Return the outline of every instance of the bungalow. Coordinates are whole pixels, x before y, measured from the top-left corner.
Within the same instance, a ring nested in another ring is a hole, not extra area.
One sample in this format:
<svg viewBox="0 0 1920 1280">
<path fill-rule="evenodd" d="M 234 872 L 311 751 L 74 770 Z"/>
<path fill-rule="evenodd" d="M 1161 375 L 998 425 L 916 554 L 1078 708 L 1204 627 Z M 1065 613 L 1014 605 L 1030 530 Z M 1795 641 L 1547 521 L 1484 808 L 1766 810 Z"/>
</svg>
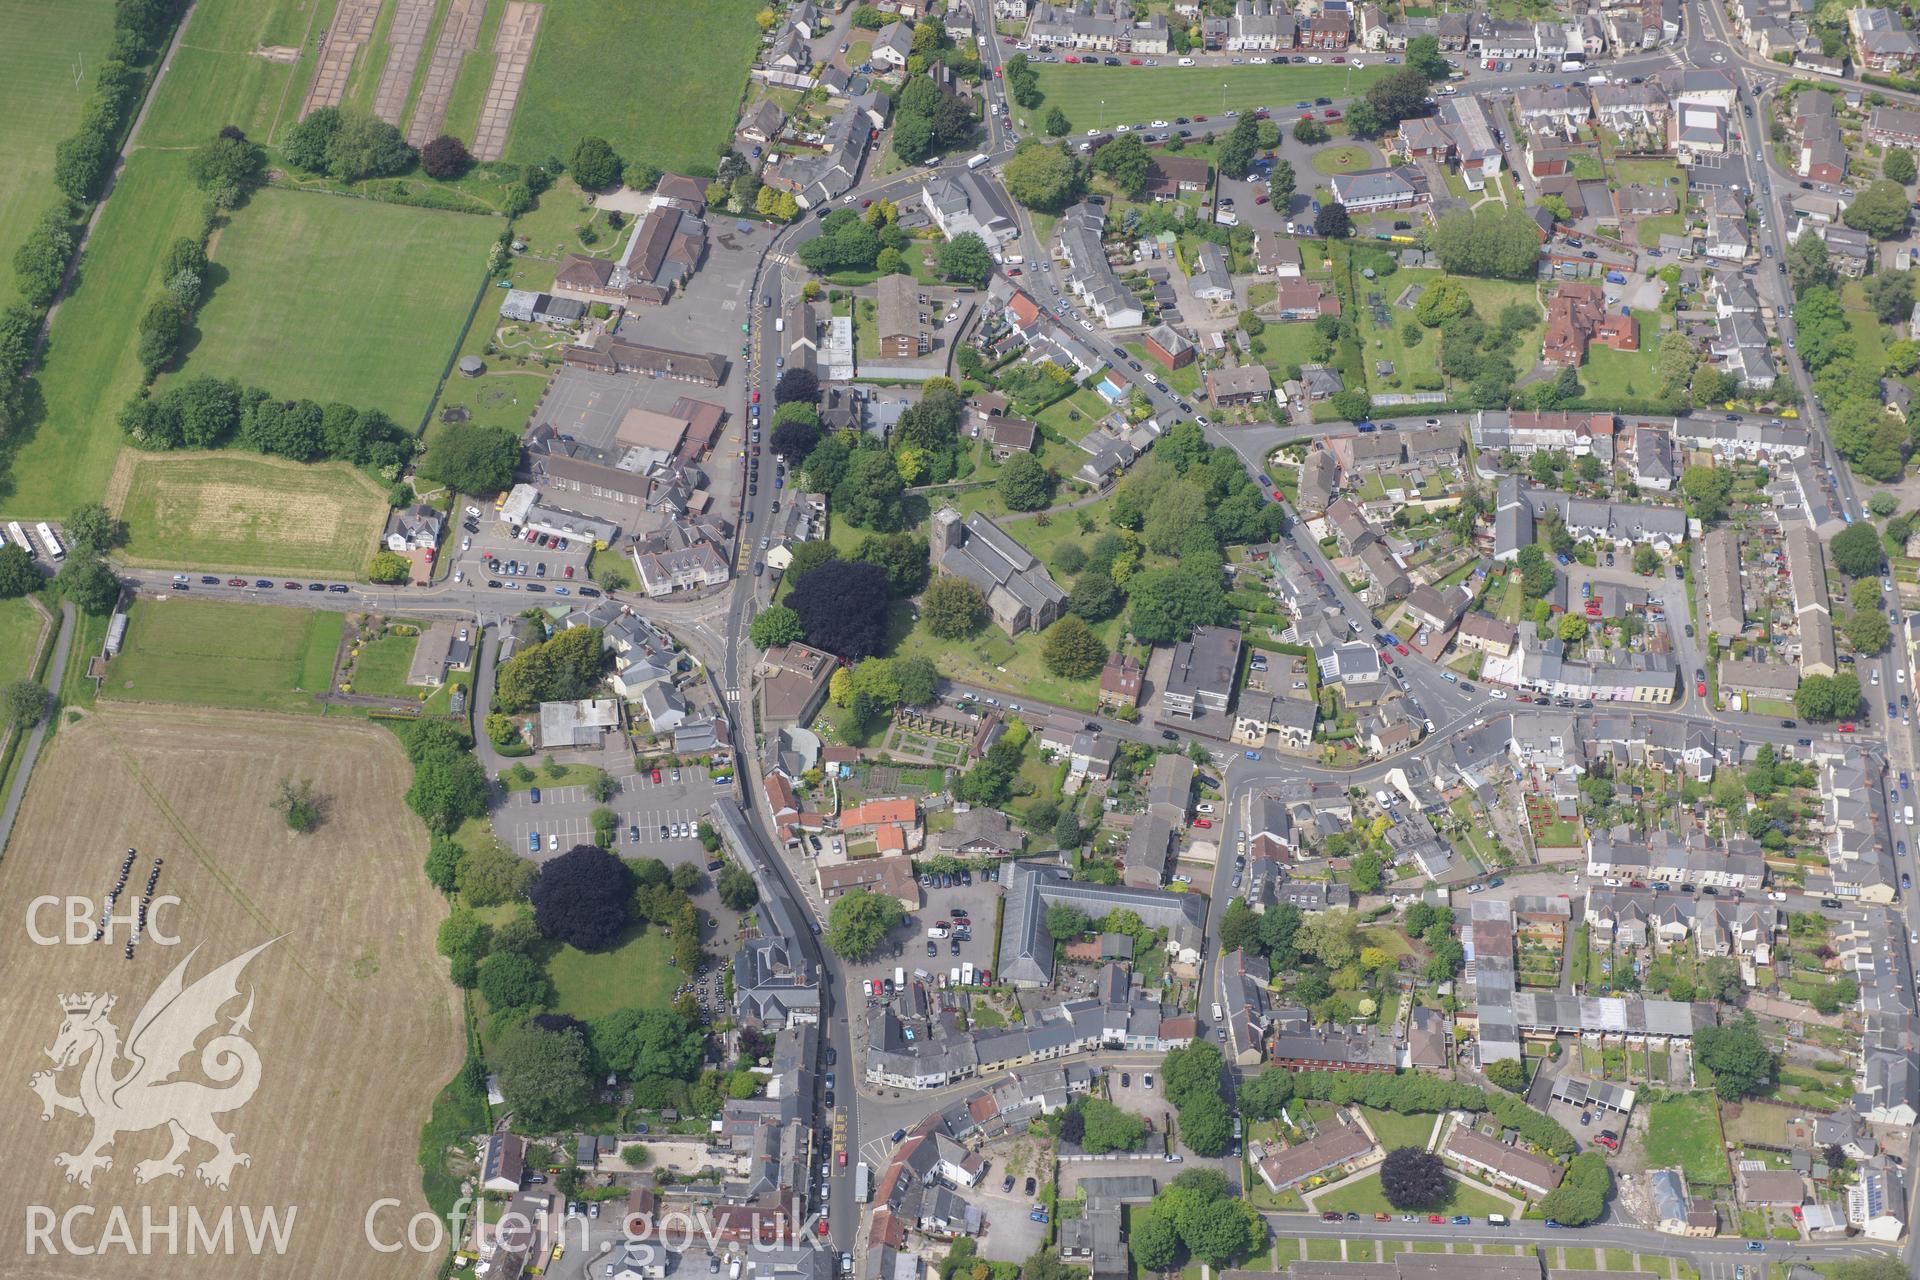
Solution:
<svg viewBox="0 0 1920 1280">
<path fill-rule="evenodd" d="M 1317 319 L 1320 315 L 1335 316 L 1340 315 L 1341 305 L 1338 296 L 1332 289 L 1320 282 L 1297 279 L 1283 279 L 1276 283 L 1276 297 L 1265 309 L 1271 318 L 1283 321 L 1303 321 Z"/>
<path fill-rule="evenodd" d="M 1294 277 L 1302 274 L 1303 266 L 1302 254 L 1297 242 L 1292 237 L 1284 237 L 1273 231 L 1263 229 L 1255 233 L 1254 256 L 1256 268 L 1259 274 L 1280 277 Z"/>
<path fill-rule="evenodd" d="M 1150 162 L 1147 178 L 1147 191 L 1156 200 L 1169 200 L 1183 194 L 1199 193 L 1210 189 L 1211 168 L 1207 161 L 1199 158 L 1161 153 L 1154 153 Z"/>
<path fill-rule="evenodd" d="M 1208 396 L 1216 406 L 1224 408 L 1256 403 L 1269 399 L 1274 391 L 1271 377 L 1264 366 L 1256 364 L 1241 367 L 1212 370 L 1207 373 Z"/>
<path fill-rule="evenodd" d="M 1483 1136 L 1467 1124 L 1455 1123 L 1440 1151 L 1443 1158 L 1470 1172 L 1485 1176 L 1498 1185 L 1513 1186 L 1527 1193 L 1529 1198 L 1539 1198 L 1555 1190 L 1562 1180 L 1563 1170 L 1557 1162 Z"/>
</svg>

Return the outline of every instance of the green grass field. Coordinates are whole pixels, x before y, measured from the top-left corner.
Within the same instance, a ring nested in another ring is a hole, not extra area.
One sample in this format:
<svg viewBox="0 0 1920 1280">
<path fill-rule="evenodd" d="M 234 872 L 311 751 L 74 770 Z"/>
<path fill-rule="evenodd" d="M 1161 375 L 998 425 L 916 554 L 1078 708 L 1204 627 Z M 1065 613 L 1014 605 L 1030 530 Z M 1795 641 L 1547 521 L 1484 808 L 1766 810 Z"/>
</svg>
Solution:
<svg viewBox="0 0 1920 1280">
<path fill-rule="evenodd" d="M 714 164 L 731 139 L 748 70 L 760 38 L 753 16 L 761 6 L 751 0 L 715 0 L 695 6 L 635 5 L 617 0 L 569 0 L 568 4 L 547 6 L 510 134 L 506 159 L 518 163 L 535 163 L 554 155 L 567 156 L 583 133 L 604 136 L 624 159 L 643 159 L 668 169 Z M 615 91 L 613 85 L 645 83 L 642 92 Z"/>
<path fill-rule="evenodd" d="M 114 420 L 122 404 L 140 386 L 141 374 L 130 321 L 161 287 L 157 275 L 169 242 L 194 230 L 201 199 L 187 172 L 186 155 L 141 151 L 130 157 L 87 250 L 79 287 L 62 305 L 38 379 L 43 411 L 24 429 L 14 451 L 5 503 L 11 516 L 60 519 L 80 503 L 100 500 L 123 440 Z"/>
<path fill-rule="evenodd" d="M 226 124 L 236 125 L 257 141 L 270 142 L 296 121 L 318 46 L 338 0 L 200 0 L 137 141 L 141 147 L 179 148 L 200 145 Z M 296 63 L 262 57 L 260 49 L 301 49 L 302 55 Z"/>
<path fill-rule="evenodd" d="M 1652 1106 L 1645 1141 L 1645 1155 L 1649 1167 L 1681 1166 L 1691 1184 L 1698 1186 L 1729 1186 L 1729 1174 L 1715 1097 L 1707 1092 L 1673 1096 Z"/>
<path fill-rule="evenodd" d="M 664 1008 L 670 1003 L 680 970 L 667 964 L 672 942 L 658 929 L 645 928 L 630 934 L 611 951 L 589 954 L 565 945 L 551 957 L 547 968 L 556 994 L 552 1010 L 586 1021 L 627 1007 Z"/>
<path fill-rule="evenodd" d="M 32 674 L 38 640 L 44 625 L 42 616 L 25 597 L 0 601 L 0 684 L 26 678 Z"/>
<path fill-rule="evenodd" d="M 455 346 L 499 225 L 488 219 L 315 194 L 262 189 L 220 235 L 212 257 L 228 275 L 199 315 L 200 338 L 185 361 L 186 373 L 239 378 L 281 397 L 338 400 L 382 409 L 407 430 L 416 427 L 429 405 L 437 380 Z"/>
<path fill-rule="evenodd" d="M 1314 1201 L 1315 1209 L 1360 1213 L 1369 1217 L 1376 1212 L 1389 1212 L 1397 1219 L 1402 1211 L 1395 1208 L 1386 1200 L 1379 1175 L 1375 1173 L 1346 1185 L 1336 1192 L 1317 1196 Z M 1511 1206 L 1506 1200 L 1449 1178 L 1451 1193 L 1445 1205 L 1430 1211 L 1468 1215 L 1483 1220 L 1487 1214 L 1510 1212 Z"/>
<path fill-rule="evenodd" d="M 313 696 L 327 688 L 343 625 L 343 615 L 333 612 L 174 598 L 165 601 L 139 600 L 132 607 L 123 650 L 109 665 L 101 696 L 106 699 L 319 714 L 323 706 Z"/>
<path fill-rule="evenodd" d="M 1686 229 L 1686 219 L 1682 214 L 1650 216 L 1640 219 L 1635 229 L 1635 234 L 1640 245 L 1647 248 L 1658 247 L 1661 235 L 1681 235 Z"/>
<path fill-rule="evenodd" d="M 1429 1146 L 1435 1126 L 1435 1116 L 1431 1114 L 1402 1115 L 1394 1112 L 1362 1108 L 1369 1125 L 1383 1146 L 1389 1150 L 1410 1146 L 1424 1150 Z"/>
<path fill-rule="evenodd" d="M 0 121 L 0 222 L 9 255 L 32 223 L 54 202 L 56 191 L 52 184 L 55 145 L 75 127 L 93 86 L 93 75 L 104 55 L 111 34 L 114 5 L 108 0 L 15 0 L 0 9 Z M 11 301 L 14 289 L 10 272 L 0 301 Z"/>
<path fill-rule="evenodd" d="M 374 551 L 388 512 L 386 497 L 371 480 L 344 463 L 307 465 L 238 452 L 180 455 L 148 455 L 128 451 L 109 489 L 110 503 L 128 525 L 130 539 L 121 556 L 131 565 L 189 566 L 203 571 L 316 572 L 352 577 L 361 574 Z"/>
<path fill-rule="evenodd" d="M 362 644 L 355 659 L 350 682 L 355 693 L 403 696 L 418 692 L 418 688 L 407 683 L 409 668 L 419 640 L 418 636 L 390 632 L 380 638 Z"/>
<path fill-rule="evenodd" d="M 1643 331 L 1640 349 L 1632 352 L 1619 351 L 1596 343 L 1589 347 L 1586 361 L 1579 370 L 1579 377 L 1589 400 L 1604 404 L 1630 400 L 1647 400 L 1659 395 L 1660 385 L 1657 367 L 1658 351 L 1658 336 Z M 1538 356 L 1537 345 L 1531 354 Z"/>
<path fill-rule="evenodd" d="M 1041 64 L 1035 67 L 1046 100 L 1041 109 L 1058 105 L 1077 129 L 1094 128 L 1104 114 L 1108 126 L 1123 123 L 1145 124 L 1156 118 L 1290 105 L 1294 100 L 1328 96 L 1340 101 L 1363 91 L 1393 68 L 1372 65 L 1357 69 L 1346 66 L 1236 66 L 1199 68 L 1066 65 Z"/>
</svg>

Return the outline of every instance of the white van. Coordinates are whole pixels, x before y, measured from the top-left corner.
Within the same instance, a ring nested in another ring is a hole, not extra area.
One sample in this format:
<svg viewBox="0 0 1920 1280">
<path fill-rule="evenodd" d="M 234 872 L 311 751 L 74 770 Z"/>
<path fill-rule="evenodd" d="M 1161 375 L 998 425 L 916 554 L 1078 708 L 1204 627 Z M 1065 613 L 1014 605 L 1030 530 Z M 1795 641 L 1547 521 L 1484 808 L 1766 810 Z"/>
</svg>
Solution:
<svg viewBox="0 0 1920 1280">
<path fill-rule="evenodd" d="M 967 162 L 967 168 L 971 170 L 976 170 L 980 167 L 988 163 L 989 157 L 986 153 L 979 153 L 971 157 Z"/>
<path fill-rule="evenodd" d="M 1222 1006 L 1216 1002 L 1211 1005 L 1211 1012 L 1212 1020 L 1216 1022 L 1222 1021 L 1223 1013 Z"/>
<path fill-rule="evenodd" d="M 934 940 L 940 940 L 949 937 L 949 929 L 936 926 L 930 927 L 927 931 L 927 938 Z"/>
<path fill-rule="evenodd" d="M 1195 59 L 1188 57 L 1183 57 L 1178 60 L 1178 65 L 1182 67 L 1190 67 L 1195 65 Z"/>
</svg>

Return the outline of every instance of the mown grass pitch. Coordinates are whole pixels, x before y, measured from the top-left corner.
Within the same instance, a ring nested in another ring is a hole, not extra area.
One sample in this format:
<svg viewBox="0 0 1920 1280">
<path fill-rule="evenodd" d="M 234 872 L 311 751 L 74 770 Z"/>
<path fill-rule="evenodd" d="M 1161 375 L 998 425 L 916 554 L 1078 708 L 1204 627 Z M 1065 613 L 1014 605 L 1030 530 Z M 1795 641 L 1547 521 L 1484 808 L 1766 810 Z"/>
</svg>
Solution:
<svg viewBox="0 0 1920 1280">
<path fill-rule="evenodd" d="M 313 695 L 326 692 L 345 617 L 337 612 L 201 600 L 177 596 L 164 600 L 141 598 L 132 606 L 122 651 L 110 661 L 101 691 L 102 700 L 264 710 L 317 714 L 323 709 Z"/>
<path fill-rule="evenodd" d="M 211 251 L 219 281 L 197 320 L 200 336 L 184 364 L 184 374 L 234 377 L 285 399 L 307 398 L 381 409 L 409 431 L 418 426 L 458 339 L 485 270 L 487 250 L 501 230 L 496 220 L 341 197 L 268 189 L 257 193 L 220 233 Z"/>
</svg>

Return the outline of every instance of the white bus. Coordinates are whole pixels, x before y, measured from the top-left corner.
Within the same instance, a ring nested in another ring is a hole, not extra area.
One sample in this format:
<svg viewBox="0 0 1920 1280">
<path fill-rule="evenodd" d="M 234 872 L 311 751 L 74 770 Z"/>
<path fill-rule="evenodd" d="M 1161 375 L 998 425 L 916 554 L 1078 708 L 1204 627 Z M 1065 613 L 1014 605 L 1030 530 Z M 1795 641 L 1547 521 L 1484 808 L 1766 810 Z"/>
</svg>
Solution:
<svg viewBox="0 0 1920 1280">
<path fill-rule="evenodd" d="M 50 558 L 57 561 L 64 558 L 65 552 L 64 547 L 48 522 L 39 522 L 36 527 L 38 537 Z"/>
<path fill-rule="evenodd" d="M 26 550 L 30 557 L 37 555 L 34 545 L 21 524 L 17 521 L 7 524 L 8 538 L 15 544 Z"/>
</svg>

